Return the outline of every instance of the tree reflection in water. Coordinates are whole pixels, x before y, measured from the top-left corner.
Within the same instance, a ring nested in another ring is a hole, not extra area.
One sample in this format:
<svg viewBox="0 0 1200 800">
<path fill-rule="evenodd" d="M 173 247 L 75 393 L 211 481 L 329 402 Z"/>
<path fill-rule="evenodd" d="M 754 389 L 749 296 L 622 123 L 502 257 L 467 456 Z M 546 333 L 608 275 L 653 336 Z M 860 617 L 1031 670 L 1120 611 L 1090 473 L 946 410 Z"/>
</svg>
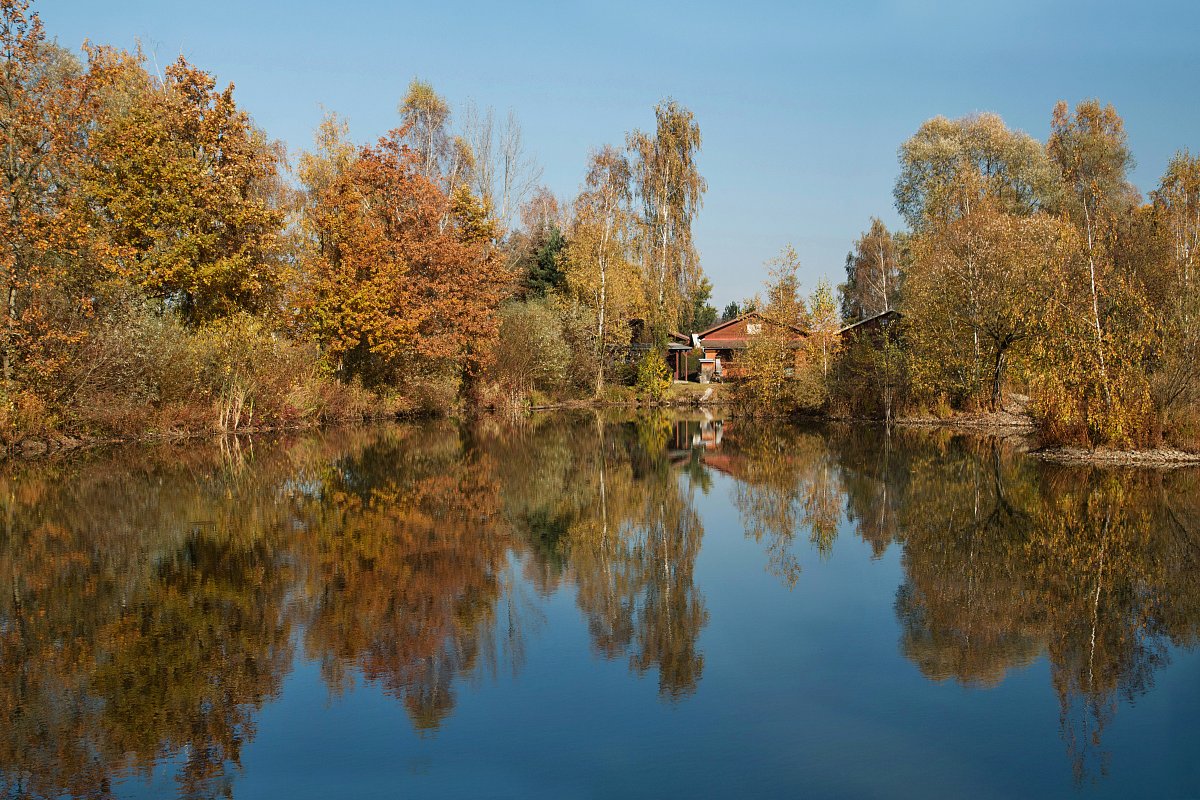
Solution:
<svg viewBox="0 0 1200 800">
<path fill-rule="evenodd" d="M 854 427 L 807 428 L 647 415 L 634 420 L 566 414 L 540 417 L 521 428 L 443 423 L 341 431 L 293 438 L 131 450 L 64 461 L 12 465 L 0 478 L 0 718 L 10 722 L 0 742 L 0 793 L 12 797 L 107 796 L 118 778 L 147 774 L 169 759 L 182 796 L 228 796 L 259 709 L 279 693 L 297 644 L 335 695 L 364 680 L 401 702 L 417 730 L 445 725 L 462 682 L 520 670 L 529 641 L 542 623 L 537 597 L 570 587 L 598 657 L 626 660 L 632 673 L 656 675 L 661 698 L 678 702 L 698 691 L 705 664 L 698 638 L 710 618 L 694 575 L 704 531 L 696 494 L 727 490 L 748 537 L 763 549 L 768 570 L 789 587 L 803 579 L 799 557 L 808 546 L 824 559 L 841 531 L 855 531 L 878 558 L 894 544 L 901 548 L 904 579 L 894 600 L 902 653 L 930 680 L 994 687 L 1012 670 L 1046 657 L 1060 702 L 1062 733 L 1079 781 L 1105 773 L 1104 733 L 1120 704 L 1148 690 L 1173 645 L 1195 646 L 1200 627 L 1200 488 L 1195 470 L 1164 473 L 1049 467 L 993 440 Z"/>
</svg>

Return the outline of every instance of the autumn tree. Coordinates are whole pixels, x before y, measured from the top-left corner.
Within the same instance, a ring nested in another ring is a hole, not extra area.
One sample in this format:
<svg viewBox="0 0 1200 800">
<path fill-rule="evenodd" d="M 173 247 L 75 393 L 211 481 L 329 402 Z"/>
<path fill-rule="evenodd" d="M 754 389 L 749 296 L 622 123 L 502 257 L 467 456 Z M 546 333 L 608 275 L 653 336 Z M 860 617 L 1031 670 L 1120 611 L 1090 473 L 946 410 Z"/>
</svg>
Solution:
<svg viewBox="0 0 1200 800">
<path fill-rule="evenodd" d="M 963 401 L 986 398 L 992 410 L 1001 410 L 1004 379 L 1013 352 L 1039 331 L 1039 322 L 1052 293 L 1048 276 L 1057 273 L 1071 257 L 1072 236 L 1054 218 L 1041 214 L 1026 218 L 1002 212 L 993 201 L 984 201 L 969 215 L 918 235 L 905 291 L 906 316 L 915 353 L 914 377 L 925 389 Z"/>
<path fill-rule="evenodd" d="M 270 310 L 279 290 L 285 268 L 280 240 L 286 197 L 278 174 L 283 157 L 281 147 L 269 141 L 234 100 L 232 84 L 218 92 L 214 78 L 181 58 L 167 67 L 161 80 L 145 71 L 140 54 L 129 55 L 103 47 L 91 50 L 91 68 L 100 98 L 97 124 L 89 139 L 90 168 L 86 184 L 111 247 L 112 270 L 128 279 L 143 292 L 194 325 L 242 310 L 257 312 Z"/>
<path fill-rule="evenodd" d="M 914 365 L 914 377 L 927 390 L 964 402 L 981 391 L 985 372 L 985 349 L 989 335 L 981 329 L 982 309 L 996 299 L 985 297 L 985 283 L 993 287 L 1008 280 L 980 259 L 974 214 L 1026 216 L 1058 206 L 1059 186 L 1056 170 L 1037 141 L 1025 134 L 1009 130 L 996 114 L 979 114 L 952 121 L 939 116 L 928 121 L 900 149 L 901 172 L 893 189 L 897 207 L 914 232 L 913 253 L 906 275 L 904 310 L 921 316 L 910 329 L 926 339 L 913 339 L 914 344 L 928 348 Z M 935 257 L 935 252 L 947 258 L 936 265 L 921 260 Z M 940 285 L 934 275 L 955 277 L 950 283 Z M 931 310 L 936 308 L 956 312 L 952 319 Z M 957 332 L 950 336 L 934 334 L 932 330 Z"/>
<path fill-rule="evenodd" d="M 331 187 L 349 168 L 357 156 L 357 151 L 350 139 L 349 124 L 333 112 L 326 112 L 314 134 L 314 150 L 301 153 L 299 157 L 297 175 L 310 198 L 319 196 Z"/>
<path fill-rule="evenodd" d="M 453 195 L 458 186 L 469 181 L 475 164 L 475 156 L 467 140 L 453 132 L 450 124 L 452 113 L 448 102 L 438 94 L 430 83 L 413 78 L 398 108 L 405 141 L 417 155 L 417 170 L 427 179 L 439 183 L 446 195 Z"/>
<path fill-rule="evenodd" d="M 0 1 L 0 148 L 4 157 L 0 170 L 0 278 L 2 284 L 3 329 L 0 333 L 0 363 L 7 403 L 13 401 L 17 377 L 50 379 L 65 349 L 77 345 L 82 334 L 76 323 L 94 289 L 91 284 L 94 274 L 79 262 L 89 243 L 86 216 L 81 214 L 79 188 L 89 100 L 88 83 L 75 58 L 47 40 L 42 22 L 27 0 Z"/>
<path fill-rule="evenodd" d="M 642 303 L 640 282 L 634 263 L 635 230 L 631 198 L 631 171 L 628 159 L 616 148 L 606 146 L 591 153 L 584 186 L 575 202 L 575 219 L 567 251 L 567 277 L 570 288 L 594 308 L 596 320 L 594 347 L 597 358 L 595 393 L 599 393 L 603 385 L 609 348 L 628 343 L 627 325 Z"/>
<path fill-rule="evenodd" d="M 998 114 L 984 113 L 953 120 L 938 116 L 923 123 L 916 133 L 901 145 L 899 156 L 901 169 L 894 188 L 896 207 L 913 231 L 968 215 L 975 201 L 989 195 L 1003 211 L 1020 214 L 1055 209 L 1059 194 L 1058 174 L 1039 143 L 1025 133 L 1008 129 Z M 961 178 L 967 174 L 979 176 L 970 185 L 970 192 L 964 191 Z"/>
<path fill-rule="evenodd" d="M 1134 163 L 1127 146 L 1123 123 L 1111 105 L 1103 107 L 1095 100 L 1080 103 L 1072 117 L 1066 102 L 1060 101 L 1055 107 L 1052 120 L 1052 134 L 1046 148 L 1060 170 L 1067 193 L 1067 210 L 1084 232 L 1096 355 L 1106 404 L 1112 403 L 1101 315 L 1101 296 L 1111 255 L 1103 251 L 1105 234 L 1111 232 L 1114 216 L 1122 206 L 1130 203 L 1132 187 L 1126 181 L 1126 172 Z"/>
<path fill-rule="evenodd" d="M 1144 223 L 1152 242 L 1150 256 L 1145 262 L 1145 276 L 1143 280 L 1151 307 L 1157 309 L 1157 349 L 1151 365 L 1151 389 L 1155 399 L 1158 428 L 1165 426 L 1175 410 L 1200 403 L 1200 256 L 1200 158 L 1183 151 L 1173 157 L 1153 197 L 1152 214 Z"/>
<path fill-rule="evenodd" d="M 739 377 L 738 390 L 749 406 L 765 413 L 781 413 L 819 405 L 823 398 L 819 381 L 813 382 L 816 375 L 805 369 L 804 347 L 799 340 L 810 321 L 808 310 L 801 292 L 798 272 L 800 265 L 799 256 L 790 244 L 768 263 L 769 277 L 765 285 L 766 301 L 762 308 L 758 333 L 752 336 L 745 350 L 739 354 L 737 366 Z"/>
<path fill-rule="evenodd" d="M 399 128 L 359 152 L 357 159 L 329 187 L 310 196 L 305 213 L 306 227 L 317 247 L 305 266 L 300 308 L 308 329 L 343 376 L 359 376 L 368 382 L 417 380 L 439 374 L 456 385 L 459 376 L 473 374 L 497 327 L 495 312 L 507 277 L 498 253 L 493 249 L 494 224 L 478 200 L 462 185 L 450 197 L 421 173 L 420 154 L 403 144 L 409 132 Z"/>
<path fill-rule="evenodd" d="M 672 100 L 665 100 L 656 107 L 656 129 L 653 135 L 638 131 L 628 134 L 627 145 L 631 154 L 633 183 L 636 194 L 642 205 L 643 260 L 642 269 L 655 324 L 664 331 L 677 324 L 686 295 L 700 275 L 699 259 L 692 240 L 692 224 L 700 208 L 707 185 L 699 171 L 697 159 L 701 144 L 700 130 L 692 112 Z"/>
<path fill-rule="evenodd" d="M 838 287 L 841 303 L 841 315 L 848 321 L 856 321 L 868 318 L 895 308 L 900 294 L 901 284 L 900 252 L 901 248 L 895 237 L 880 219 L 873 217 L 869 229 L 856 240 L 853 250 L 847 255 L 845 267 L 846 281 Z"/>
<path fill-rule="evenodd" d="M 1122 121 L 1113 108 L 1092 100 L 1080 103 L 1073 113 L 1061 101 L 1054 110 L 1047 151 L 1060 172 L 1066 214 L 1081 232 L 1081 256 L 1059 274 L 1059 301 L 1052 310 L 1062 310 L 1059 328 L 1064 346 L 1049 352 L 1044 388 L 1065 411 L 1059 425 L 1088 431 L 1087 436 L 1129 444 L 1145 435 L 1149 401 L 1144 362 L 1150 327 L 1144 317 L 1145 298 L 1134 275 L 1119 266 L 1119 223 L 1138 199 L 1126 175 L 1133 163 Z"/>
<path fill-rule="evenodd" d="M 805 366 L 814 373 L 814 378 L 819 371 L 819 384 L 823 395 L 827 393 L 831 378 L 831 369 L 842 348 L 842 340 L 840 334 L 842 323 L 832 289 L 827 281 L 820 280 L 809 298 L 807 304 L 807 334 L 803 339 Z"/>
</svg>

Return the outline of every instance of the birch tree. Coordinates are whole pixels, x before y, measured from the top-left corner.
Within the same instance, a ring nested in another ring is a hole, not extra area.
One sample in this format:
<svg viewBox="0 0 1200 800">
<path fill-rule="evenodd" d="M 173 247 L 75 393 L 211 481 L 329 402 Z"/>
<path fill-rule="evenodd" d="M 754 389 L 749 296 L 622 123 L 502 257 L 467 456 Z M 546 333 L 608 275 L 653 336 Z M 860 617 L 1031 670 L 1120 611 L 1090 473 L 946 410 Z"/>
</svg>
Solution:
<svg viewBox="0 0 1200 800">
<path fill-rule="evenodd" d="M 595 390 L 598 395 L 603 386 L 607 349 L 619 337 L 612 332 L 614 328 L 621 332 L 635 305 L 636 279 L 630 258 L 632 211 L 631 206 L 631 171 L 628 159 L 614 147 L 606 146 L 591 153 L 585 184 L 575 203 L 576 220 L 568 246 L 568 282 L 596 310 L 595 345 L 598 363 Z"/>
<path fill-rule="evenodd" d="M 632 176 L 636 194 L 642 205 L 642 222 L 644 239 L 642 247 L 643 273 L 655 319 L 654 324 L 661 335 L 669 325 L 677 324 L 685 292 L 700 272 L 698 257 L 693 244 L 692 224 L 700 208 L 707 183 L 700 174 L 697 160 L 701 145 L 701 134 L 693 113 L 673 100 L 663 100 L 656 108 L 656 129 L 653 135 L 636 130 L 627 136 L 627 143 L 632 163 Z"/>
<path fill-rule="evenodd" d="M 497 128 L 494 109 L 490 106 L 482 109 L 469 102 L 464 113 L 464 137 L 474 157 L 473 186 L 476 195 L 484 199 L 494 213 L 503 230 L 508 231 L 514 227 L 515 217 L 526 199 L 537 189 L 543 173 L 535 158 L 526 150 L 523 131 L 515 112 L 510 110 L 501 126 Z"/>
<path fill-rule="evenodd" d="M 447 196 L 453 196 L 459 185 L 468 182 L 475 167 L 476 158 L 466 138 L 455 134 L 451 125 L 452 113 L 449 103 L 435 91 L 431 84 L 414 78 L 398 108 L 406 143 L 419 154 L 419 171 L 425 178 L 439 183 Z"/>
<path fill-rule="evenodd" d="M 1157 246 L 1142 266 L 1149 288 L 1151 306 L 1157 309 L 1157 353 L 1152 366 L 1151 383 L 1157 407 L 1157 426 L 1163 428 L 1177 407 L 1196 406 L 1200 401 L 1200 253 L 1200 157 L 1193 157 L 1185 149 L 1173 157 L 1153 197 L 1153 211 L 1150 221 L 1150 235 Z"/>
<path fill-rule="evenodd" d="M 1127 171 L 1134 166 L 1122 121 L 1111 105 L 1102 107 L 1096 99 L 1078 103 L 1073 116 L 1065 102 L 1061 101 L 1054 108 L 1047 152 L 1060 171 L 1065 191 L 1065 209 L 1084 234 L 1088 289 L 1091 301 L 1091 321 L 1094 337 L 1094 348 L 1105 405 L 1112 408 L 1113 400 L 1104 318 L 1113 291 L 1117 289 L 1113 268 L 1112 252 L 1106 245 L 1106 238 L 1112 234 L 1117 213 L 1136 202 L 1136 192 L 1126 179 Z"/>
<path fill-rule="evenodd" d="M 893 309 L 900 294 L 900 248 L 895 238 L 880 219 L 872 217 L 869 229 L 859 237 L 846 260 L 846 282 L 839 286 L 842 316 L 848 321 L 862 320 Z"/>
</svg>

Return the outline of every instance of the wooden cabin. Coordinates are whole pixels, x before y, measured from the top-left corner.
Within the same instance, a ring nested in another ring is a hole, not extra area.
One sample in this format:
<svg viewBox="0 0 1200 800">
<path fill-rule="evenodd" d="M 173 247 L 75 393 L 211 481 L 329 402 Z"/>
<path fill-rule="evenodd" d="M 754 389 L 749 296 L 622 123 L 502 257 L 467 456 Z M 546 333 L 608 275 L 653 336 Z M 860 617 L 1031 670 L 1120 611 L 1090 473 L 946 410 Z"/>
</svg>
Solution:
<svg viewBox="0 0 1200 800">
<path fill-rule="evenodd" d="M 768 326 L 788 329 L 793 347 L 798 347 L 807 334 L 803 329 L 772 320 L 755 311 L 750 311 L 717 325 L 693 336 L 704 353 L 700 363 L 701 375 L 710 378 L 736 378 L 738 353 L 745 350 L 754 337 L 764 332 Z"/>
</svg>

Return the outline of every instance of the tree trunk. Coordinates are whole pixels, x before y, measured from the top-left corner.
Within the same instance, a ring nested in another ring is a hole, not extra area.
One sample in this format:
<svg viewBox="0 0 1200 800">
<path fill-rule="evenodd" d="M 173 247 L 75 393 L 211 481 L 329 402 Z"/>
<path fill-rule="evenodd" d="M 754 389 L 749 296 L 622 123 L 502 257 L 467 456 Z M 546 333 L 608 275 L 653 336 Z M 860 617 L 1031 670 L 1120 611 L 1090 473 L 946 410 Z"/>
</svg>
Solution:
<svg viewBox="0 0 1200 800">
<path fill-rule="evenodd" d="M 1006 366 L 1006 354 L 1007 346 L 997 346 L 993 375 L 991 397 L 991 410 L 994 412 L 1003 411 L 1002 396 L 1003 377 Z"/>
<path fill-rule="evenodd" d="M 1088 252 L 1088 258 L 1092 304 L 1092 311 L 1095 339 L 1106 406 L 1110 408 L 1112 404 L 1104 350 L 1103 337 L 1098 305 L 1098 290 L 1096 277 L 1094 235 L 1094 228 L 1091 212 L 1085 200 L 1084 206 Z"/>
<path fill-rule="evenodd" d="M 611 228 L 611 220 L 607 218 L 607 207 L 604 233 L 602 237 L 598 262 L 600 275 L 597 352 L 598 353 L 595 394 L 598 398 L 603 389 L 604 377 L 606 303 L 607 275 L 606 250 Z"/>
<path fill-rule="evenodd" d="M 5 312 L 5 328 L 3 340 L 3 346 L 2 369 L 5 388 L 11 402 L 13 373 L 12 352 L 16 335 L 16 308 L 17 288 L 14 282 L 10 284 L 7 294 Z"/>
</svg>

